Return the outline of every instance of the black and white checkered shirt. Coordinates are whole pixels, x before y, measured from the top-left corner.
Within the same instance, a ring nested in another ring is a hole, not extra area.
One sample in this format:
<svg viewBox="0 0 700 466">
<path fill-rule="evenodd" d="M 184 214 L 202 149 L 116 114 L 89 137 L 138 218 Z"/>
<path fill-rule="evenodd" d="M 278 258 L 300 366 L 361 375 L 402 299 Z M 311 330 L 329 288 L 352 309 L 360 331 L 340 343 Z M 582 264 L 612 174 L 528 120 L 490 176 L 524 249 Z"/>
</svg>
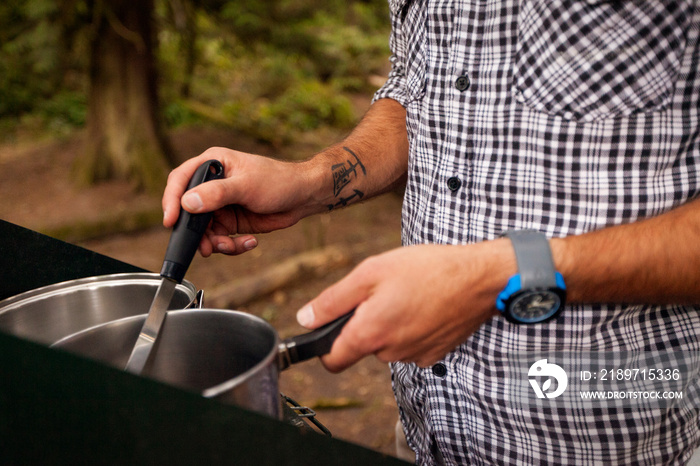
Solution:
<svg viewBox="0 0 700 466">
<path fill-rule="evenodd" d="M 493 239 L 506 230 L 534 228 L 551 237 L 564 237 L 657 215 L 700 196 L 700 0 L 615 0 L 389 0 L 392 20 L 392 68 L 388 80 L 374 98 L 394 98 L 406 108 L 410 150 L 408 180 L 403 211 L 403 244 L 432 243 L 457 244 Z M 700 313 L 697 307 L 604 305 L 568 306 L 557 320 L 543 325 L 517 326 L 495 317 L 432 370 L 404 364 L 393 364 L 394 387 L 409 444 L 417 453 L 418 463 L 477 464 L 683 464 L 700 444 L 700 361 L 684 375 L 683 402 L 661 407 L 631 407 L 603 402 L 588 410 L 565 404 L 514 404 L 503 400 L 511 374 L 508 361 L 512 355 L 553 351 L 590 352 L 671 351 L 700 354 Z"/>
</svg>

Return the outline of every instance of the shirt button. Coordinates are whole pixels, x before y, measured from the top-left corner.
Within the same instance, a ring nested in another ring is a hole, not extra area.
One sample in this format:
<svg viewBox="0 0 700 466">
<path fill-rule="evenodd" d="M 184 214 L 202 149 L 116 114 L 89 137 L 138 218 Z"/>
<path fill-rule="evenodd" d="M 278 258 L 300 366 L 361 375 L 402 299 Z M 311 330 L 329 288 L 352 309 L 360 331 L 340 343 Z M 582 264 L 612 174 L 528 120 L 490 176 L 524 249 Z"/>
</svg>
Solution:
<svg viewBox="0 0 700 466">
<path fill-rule="evenodd" d="M 447 372 L 447 369 L 445 365 L 441 363 L 437 363 L 432 367 L 432 371 L 434 375 L 441 378 L 446 376 Z"/>
<path fill-rule="evenodd" d="M 462 75 L 457 78 L 455 82 L 455 87 L 461 92 L 466 91 L 470 86 L 470 81 L 467 75 Z"/>
<path fill-rule="evenodd" d="M 454 192 L 460 189 L 462 183 L 460 179 L 456 177 L 450 177 L 447 181 L 447 186 L 450 191 Z"/>
</svg>

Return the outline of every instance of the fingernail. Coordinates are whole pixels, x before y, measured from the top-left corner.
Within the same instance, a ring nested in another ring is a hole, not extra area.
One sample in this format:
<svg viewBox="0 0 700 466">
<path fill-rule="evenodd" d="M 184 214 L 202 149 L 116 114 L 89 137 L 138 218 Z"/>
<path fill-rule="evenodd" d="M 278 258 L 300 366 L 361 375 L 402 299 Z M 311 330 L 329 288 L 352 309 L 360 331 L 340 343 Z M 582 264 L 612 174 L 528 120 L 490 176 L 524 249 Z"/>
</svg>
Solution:
<svg viewBox="0 0 700 466">
<path fill-rule="evenodd" d="M 248 239 L 250 240 L 245 241 L 243 245 L 246 250 L 250 250 L 254 249 L 257 245 L 257 240 L 255 239 Z"/>
<path fill-rule="evenodd" d="M 220 243 L 216 246 L 218 251 L 224 253 L 229 253 L 230 251 L 228 244 L 224 243 Z"/>
<path fill-rule="evenodd" d="M 198 193 L 186 193 L 182 199 L 182 203 L 186 210 L 191 211 L 198 211 L 203 207 L 203 203 Z"/>
<path fill-rule="evenodd" d="M 311 305 L 307 304 L 298 311 L 296 317 L 299 324 L 305 328 L 309 328 L 313 325 L 315 318 L 313 309 Z"/>
</svg>

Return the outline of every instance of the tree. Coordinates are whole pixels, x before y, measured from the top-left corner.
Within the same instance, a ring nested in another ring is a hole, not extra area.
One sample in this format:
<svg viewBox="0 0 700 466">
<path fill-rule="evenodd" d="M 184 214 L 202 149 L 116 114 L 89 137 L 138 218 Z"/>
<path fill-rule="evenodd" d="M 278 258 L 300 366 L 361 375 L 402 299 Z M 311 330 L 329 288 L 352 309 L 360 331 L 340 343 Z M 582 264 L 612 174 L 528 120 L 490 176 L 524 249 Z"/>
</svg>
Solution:
<svg viewBox="0 0 700 466">
<path fill-rule="evenodd" d="M 178 34 L 180 38 L 180 50 L 184 56 L 183 71 L 184 75 L 179 90 L 179 96 L 186 99 L 191 96 L 191 88 L 194 71 L 197 59 L 197 51 L 196 44 L 198 33 L 196 21 L 197 12 L 194 3 L 189 0 L 171 0 L 166 3 L 166 7 L 168 18 L 174 29 Z"/>
<path fill-rule="evenodd" d="M 159 112 L 174 126 L 211 118 L 265 141 L 284 141 L 321 125 L 350 126 L 354 117 L 349 99 L 343 93 L 366 90 L 369 74 L 380 74 L 386 63 L 387 12 L 385 0 L 149 0 L 3 0 L 0 7 L 0 87 L 0 128 L 20 128 L 25 114 L 30 125 L 40 120 L 48 130 L 85 127 L 86 134 L 84 152 L 75 155 L 74 176 L 84 186 L 112 178 L 129 179 L 138 188 L 161 192 L 169 166 L 174 164 Z M 166 78 L 158 87 L 158 67 Z"/>
<path fill-rule="evenodd" d="M 173 164 L 170 147 L 164 134 L 159 112 L 159 102 L 157 88 L 157 70 L 154 55 L 156 43 L 153 21 L 154 0 L 140 0 L 136 2 L 125 0 L 91 0 L 87 2 L 93 21 L 90 29 L 91 37 L 86 145 L 83 153 L 77 156 L 74 165 L 74 172 L 79 182 L 86 185 L 107 179 L 126 179 L 134 183 L 136 187 L 153 192 L 162 191 L 169 167 Z"/>
</svg>

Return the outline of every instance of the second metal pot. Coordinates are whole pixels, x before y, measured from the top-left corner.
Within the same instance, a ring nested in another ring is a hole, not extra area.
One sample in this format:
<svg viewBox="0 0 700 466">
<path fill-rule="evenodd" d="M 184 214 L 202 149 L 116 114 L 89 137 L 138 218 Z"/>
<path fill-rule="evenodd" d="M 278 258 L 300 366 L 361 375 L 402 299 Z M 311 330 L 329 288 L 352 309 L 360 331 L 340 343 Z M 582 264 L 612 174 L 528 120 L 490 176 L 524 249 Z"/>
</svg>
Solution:
<svg viewBox="0 0 700 466">
<path fill-rule="evenodd" d="M 168 311 L 168 313 L 150 358 L 141 375 L 229 403 L 277 418 L 282 417 L 278 384 L 279 371 L 292 364 L 329 352 L 333 342 L 352 313 L 346 315 L 326 326 L 309 333 L 281 341 L 273 327 L 261 318 L 243 312 L 211 309 Z M 98 326 L 67 337 L 51 346 L 98 360 L 121 369 L 128 359 L 146 316 L 142 315 L 126 318 Z"/>
</svg>

